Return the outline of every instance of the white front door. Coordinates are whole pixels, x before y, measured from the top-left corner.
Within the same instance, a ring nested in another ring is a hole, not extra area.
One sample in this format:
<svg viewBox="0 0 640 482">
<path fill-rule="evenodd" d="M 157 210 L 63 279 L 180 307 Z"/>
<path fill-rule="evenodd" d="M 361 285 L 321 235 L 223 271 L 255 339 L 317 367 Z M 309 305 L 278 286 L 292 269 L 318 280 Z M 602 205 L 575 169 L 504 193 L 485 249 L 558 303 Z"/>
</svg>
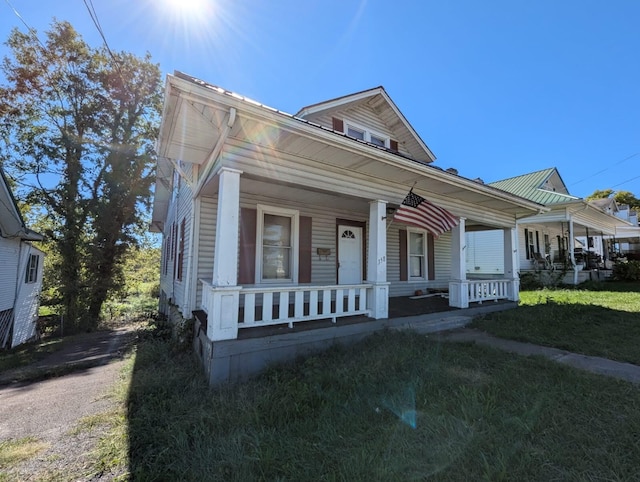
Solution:
<svg viewBox="0 0 640 482">
<path fill-rule="evenodd" d="M 362 228 L 345 225 L 338 225 L 338 284 L 360 284 L 362 281 Z"/>
</svg>

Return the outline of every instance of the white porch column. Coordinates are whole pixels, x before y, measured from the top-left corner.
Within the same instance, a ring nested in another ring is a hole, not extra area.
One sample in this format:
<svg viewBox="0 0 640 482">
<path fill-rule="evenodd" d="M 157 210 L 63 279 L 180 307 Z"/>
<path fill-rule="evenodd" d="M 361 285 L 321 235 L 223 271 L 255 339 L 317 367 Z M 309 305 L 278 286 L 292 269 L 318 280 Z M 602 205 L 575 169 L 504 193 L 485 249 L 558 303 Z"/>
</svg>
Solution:
<svg viewBox="0 0 640 482">
<path fill-rule="evenodd" d="M 222 167 L 219 173 L 219 184 L 216 229 L 216 239 L 214 257 L 212 290 L 209 307 L 207 329 L 207 335 L 212 341 L 237 338 L 238 328 L 239 296 L 241 287 L 237 286 L 237 278 L 239 243 L 239 223 L 240 175 L 243 171 Z"/>
<path fill-rule="evenodd" d="M 571 217 L 569 220 L 569 243 L 568 241 L 569 257 L 570 261 L 573 268 L 573 284 L 576 285 L 578 284 L 578 271 L 575 260 L 575 255 L 574 250 L 575 248 L 574 229 L 573 219 Z"/>
<path fill-rule="evenodd" d="M 388 318 L 389 283 L 387 281 L 387 264 L 386 253 L 387 249 L 386 228 L 386 201 L 378 200 L 370 202 L 368 244 L 367 281 L 373 285 L 372 292 L 367 296 L 368 308 L 371 312 L 371 316 L 376 319 Z"/>
<path fill-rule="evenodd" d="M 468 284 L 466 280 L 466 241 L 465 224 L 466 218 L 461 217 L 458 225 L 452 229 L 451 256 L 451 280 L 449 284 L 449 302 L 450 306 L 461 308 L 468 308 L 469 304 Z"/>
<path fill-rule="evenodd" d="M 512 301 L 519 301 L 519 276 L 518 237 L 516 228 L 508 228 L 503 230 L 504 236 L 504 277 L 510 281 L 509 297 L 507 298 Z"/>
</svg>

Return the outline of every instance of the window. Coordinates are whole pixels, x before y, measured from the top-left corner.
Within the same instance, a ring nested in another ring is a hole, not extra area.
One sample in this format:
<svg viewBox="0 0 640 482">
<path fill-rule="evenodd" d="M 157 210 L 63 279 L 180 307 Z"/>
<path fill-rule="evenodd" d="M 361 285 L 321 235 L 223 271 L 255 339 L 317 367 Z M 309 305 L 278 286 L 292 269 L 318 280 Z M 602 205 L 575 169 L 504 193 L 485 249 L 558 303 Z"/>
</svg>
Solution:
<svg viewBox="0 0 640 482">
<path fill-rule="evenodd" d="M 408 246 L 408 259 L 409 279 L 426 279 L 425 272 L 426 274 L 426 237 L 424 232 L 408 230 L 407 236 Z"/>
<path fill-rule="evenodd" d="M 348 126 L 347 131 L 347 135 L 356 139 L 363 140 L 364 142 L 365 138 L 365 131 L 363 130 L 358 129 L 351 126 Z"/>
<path fill-rule="evenodd" d="M 298 272 L 298 235 L 299 217 L 298 212 L 294 210 L 275 208 L 258 205 L 257 247 L 256 264 L 257 279 L 264 282 L 285 281 L 297 282 Z"/>
<path fill-rule="evenodd" d="M 378 133 L 372 132 L 360 126 L 355 125 L 347 122 L 346 125 L 346 134 L 350 137 L 364 141 L 378 146 L 387 148 L 390 147 L 390 142 L 389 138 L 383 135 Z"/>
<path fill-rule="evenodd" d="M 39 259 L 39 255 L 31 254 L 28 259 L 25 278 L 25 283 L 35 283 L 37 280 Z"/>
<path fill-rule="evenodd" d="M 533 231 L 528 230 L 526 231 L 527 243 L 527 247 L 528 259 L 533 259 L 536 252 L 534 242 L 534 235 Z"/>
<path fill-rule="evenodd" d="M 178 244 L 177 265 L 177 269 L 175 275 L 176 279 L 180 281 L 182 280 L 183 270 L 184 253 L 185 247 L 185 220 L 184 217 L 180 225 L 179 237 Z"/>
</svg>

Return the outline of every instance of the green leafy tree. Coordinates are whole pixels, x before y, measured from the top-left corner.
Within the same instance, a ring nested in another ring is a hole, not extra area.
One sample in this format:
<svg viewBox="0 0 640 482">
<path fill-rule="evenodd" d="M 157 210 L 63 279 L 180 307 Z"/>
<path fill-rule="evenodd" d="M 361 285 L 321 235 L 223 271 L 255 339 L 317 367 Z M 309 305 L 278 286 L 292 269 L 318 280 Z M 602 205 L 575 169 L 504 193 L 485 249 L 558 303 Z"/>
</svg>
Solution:
<svg viewBox="0 0 640 482">
<path fill-rule="evenodd" d="M 116 285 L 128 246 L 135 243 L 134 232 L 142 223 L 141 213 L 149 203 L 154 153 L 152 145 L 156 135 L 162 95 L 159 67 L 147 56 L 141 59 L 127 53 L 112 54 L 104 48 L 95 49 L 87 45 L 68 22 L 54 22 L 42 44 L 34 32 L 12 31 L 7 42 L 12 55 L 3 59 L 2 67 L 8 84 L 0 87 L 0 130 L 5 144 L 0 153 L 4 164 L 23 187 L 28 203 L 42 207 L 51 221 L 44 234 L 52 241 L 58 258 L 54 267 L 59 273 L 59 293 L 67 322 L 79 329 L 92 329 L 97 323 L 101 305 Z"/>
<path fill-rule="evenodd" d="M 610 198 L 613 194 L 613 197 L 618 205 L 628 205 L 631 209 L 640 210 L 640 199 L 638 198 L 632 193 L 628 191 L 615 191 L 611 189 L 604 190 L 596 190 L 585 199 L 588 201 L 596 199 L 605 199 Z"/>
</svg>

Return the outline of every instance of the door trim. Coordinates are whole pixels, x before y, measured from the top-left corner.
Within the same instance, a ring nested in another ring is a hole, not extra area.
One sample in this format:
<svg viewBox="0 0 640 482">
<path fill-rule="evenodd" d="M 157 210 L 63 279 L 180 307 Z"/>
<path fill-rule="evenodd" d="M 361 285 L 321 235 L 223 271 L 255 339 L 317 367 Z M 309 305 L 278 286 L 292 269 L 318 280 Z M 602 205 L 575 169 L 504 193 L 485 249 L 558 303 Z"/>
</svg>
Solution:
<svg viewBox="0 0 640 482">
<path fill-rule="evenodd" d="M 346 225 L 361 228 L 362 230 L 362 271 L 361 276 L 363 281 L 366 280 L 366 252 L 367 246 L 366 242 L 367 236 L 366 222 L 360 221 L 349 220 L 341 218 L 336 218 L 335 235 L 336 256 L 335 267 L 335 275 L 336 285 L 338 282 L 339 242 L 339 234 L 338 225 Z"/>
</svg>

